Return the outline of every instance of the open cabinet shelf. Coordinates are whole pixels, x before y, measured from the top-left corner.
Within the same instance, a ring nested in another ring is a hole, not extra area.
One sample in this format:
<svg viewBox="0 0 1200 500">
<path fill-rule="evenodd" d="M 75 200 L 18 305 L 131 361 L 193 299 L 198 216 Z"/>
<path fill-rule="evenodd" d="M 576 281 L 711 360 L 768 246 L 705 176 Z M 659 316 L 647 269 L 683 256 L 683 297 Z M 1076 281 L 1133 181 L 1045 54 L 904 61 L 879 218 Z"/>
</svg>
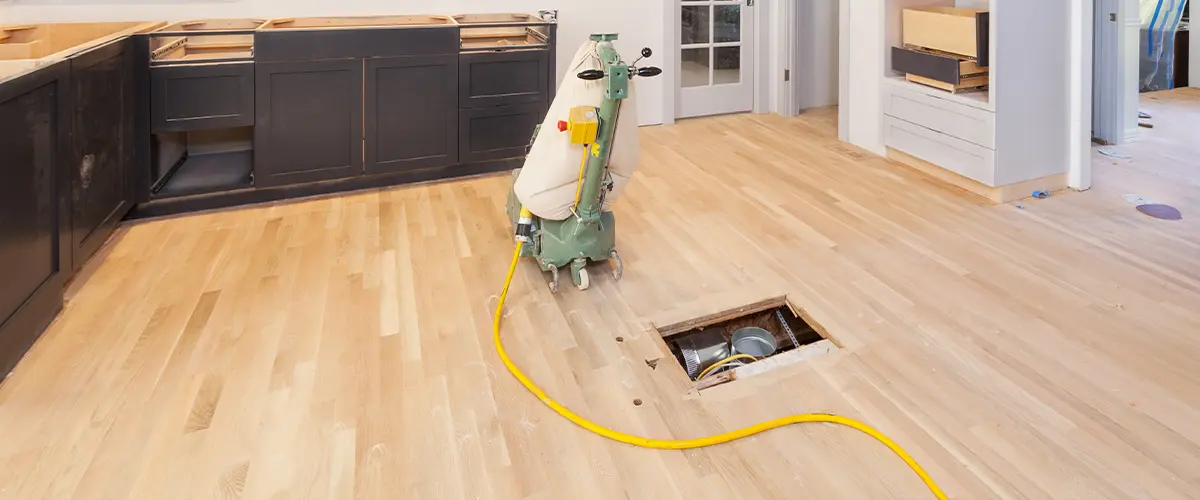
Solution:
<svg viewBox="0 0 1200 500">
<path fill-rule="evenodd" d="M 157 199 L 235 191 L 253 188 L 254 157 L 252 127 L 233 127 L 224 129 L 186 132 L 164 132 L 153 135 L 155 158 L 155 181 L 152 187 L 153 198 Z"/>
<path fill-rule="evenodd" d="M 905 44 L 904 9 L 922 9 L 960 11 L 960 15 L 970 15 L 964 10 L 976 10 L 989 11 L 990 2 L 986 0 L 885 0 L 885 37 L 884 76 L 885 82 L 893 84 L 901 82 L 911 89 L 937 97 L 950 96 L 945 98 L 974 106 L 979 103 L 990 104 L 996 79 L 991 67 L 994 62 L 995 32 L 990 26 L 990 21 L 978 29 L 980 39 L 957 31 L 955 26 L 948 26 L 925 24 L 907 29 L 923 29 L 929 36 L 923 37 L 945 42 L 958 42 L 962 39 L 976 40 L 985 45 L 981 54 L 971 54 L 971 61 L 978 61 L 980 67 L 988 68 L 987 88 L 977 90 L 953 92 L 911 81 L 905 78 L 906 73 L 895 68 L 893 61 L 893 48 L 912 49 L 928 54 L 951 55 L 947 50 L 930 50 Z M 904 54 L 913 54 L 911 50 Z"/>
<path fill-rule="evenodd" d="M 236 151 L 188 155 L 164 181 L 163 185 L 154 195 L 158 198 L 174 197 L 232 191 L 253 188 L 253 150 Z"/>
<path fill-rule="evenodd" d="M 1072 66 L 1070 42 L 1071 9 L 1066 3 L 1035 0 L 883 0 L 884 43 L 879 46 L 882 73 L 879 79 L 883 102 L 880 111 L 883 145 L 890 157 L 999 203 L 1029 196 L 1034 191 L 1053 191 L 1067 186 L 1067 167 L 1073 142 L 1069 132 L 1072 95 L 1068 83 Z M 928 78 L 931 84 L 960 89 L 957 93 L 909 81 L 906 73 Z M 986 81 L 987 92 L 967 91 Z M 920 10 L 905 16 L 905 9 Z"/>
</svg>

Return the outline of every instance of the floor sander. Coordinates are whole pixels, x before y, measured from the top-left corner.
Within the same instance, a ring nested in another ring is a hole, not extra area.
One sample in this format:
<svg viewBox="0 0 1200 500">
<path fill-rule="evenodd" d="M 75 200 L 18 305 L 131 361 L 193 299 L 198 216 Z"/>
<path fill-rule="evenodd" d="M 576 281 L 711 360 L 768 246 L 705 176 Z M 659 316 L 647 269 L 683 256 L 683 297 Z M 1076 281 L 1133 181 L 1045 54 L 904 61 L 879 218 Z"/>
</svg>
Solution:
<svg viewBox="0 0 1200 500">
<path fill-rule="evenodd" d="M 621 124 L 621 108 L 631 97 L 634 77 L 655 77 L 663 71 L 653 66 L 637 67 L 638 62 L 652 55 L 651 48 L 642 49 L 640 58 L 631 63 L 624 62 L 612 43 L 619 37 L 615 34 L 593 34 L 572 63 L 578 82 L 564 82 L 544 122 L 538 126 L 531 141 L 525 166 L 515 172 L 506 208 L 519 240 L 525 242 L 521 257 L 532 257 L 543 271 L 550 273 L 550 291 L 558 292 L 559 268 L 569 267 L 572 283 L 582 291 L 591 284 L 586 265 L 592 262 L 611 262 L 614 279 L 620 279 L 623 265 L 616 248 L 615 219 L 608 206 L 618 185 L 610 166 L 620 138 L 625 152 L 622 164 L 630 170 L 636 166 L 636 117 L 631 123 Z M 572 173 L 569 158 L 580 157 L 578 173 Z M 627 133 L 618 134 L 618 126 Z"/>
<path fill-rule="evenodd" d="M 607 205 L 637 165 L 637 121 L 623 123 L 619 121 L 622 105 L 628 105 L 633 96 L 631 82 L 636 77 L 654 77 L 663 71 L 654 67 L 637 67 L 637 62 L 652 55 L 650 49 L 642 49 L 642 57 L 630 64 L 625 64 L 613 46 L 616 34 L 593 34 L 576 55 L 572 67 L 578 80 L 565 81 L 541 126 L 535 132 L 524 166 L 514 174 L 506 209 L 514 227 L 516 245 L 493 317 L 493 340 L 498 356 L 510 373 L 531 393 L 557 414 L 586 430 L 615 441 L 639 447 L 666 450 L 684 450 L 718 445 L 789 425 L 804 423 L 829 423 L 850 427 L 872 436 L 897 454 L 919 477 L 938 500 L 947 500 L 947 496 L 915 459 L 887 436 L 859 421 L 838 415 L 812 413 L 784 416 L 736 430 L 699 438 L 662 440 L 627 434 L 595 423 L 555 401 L 518 368 L 506 352 L 500 334 L 506 300 L 519 260 L 531 256 L 543 271 L 551 273 L 550 290 L 557 293 L 559 268 L 569 266 L 573 283 L 582 290 L 590 285 L 586 267 L 591 262 L 612 261 L 614 276 L 619 279 L 622 265 L 615 247 L 615 220 Z M 579 162 L 578 174 L 570 172 L 572 162 Z"/>
</svg>

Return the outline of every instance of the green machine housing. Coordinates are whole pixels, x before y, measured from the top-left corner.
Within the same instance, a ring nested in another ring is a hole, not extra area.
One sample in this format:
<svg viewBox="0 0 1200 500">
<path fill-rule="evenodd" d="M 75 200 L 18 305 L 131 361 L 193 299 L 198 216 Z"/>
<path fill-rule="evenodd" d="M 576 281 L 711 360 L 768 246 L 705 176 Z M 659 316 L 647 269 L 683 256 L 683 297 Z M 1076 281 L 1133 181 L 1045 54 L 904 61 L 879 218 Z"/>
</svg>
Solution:
<svg viewBox="0 0 1200 500">
<path fill-rule="evenodd" d="M 615 218 L 612 212 L 604 210 L 604 195 L 613 189 L 612 179 L 608 174 L 608 165 L 622 102 L 629 96 L 629 82 L 634 76 L 651 77 L 661 74 L 661 69 L 654 67 L 636 67 L 637 62 L 653 53 L 648 47 L 641 50 L 642 57 L 630 64 L 625 63 L 612 44 L 619 36 L 615 34 L 592 34 L 590 39 L 597 42 L 602 65 L 600 69 L 582 71 L 576 77 L 586 80 L 604 80 L 605 89 L 604 98 L 598 110 L 599 124 L 595 142 L 587 151 L 588 157 L 582 177 L 579 200 L 573 215 L 564 220 L 548 220 L 532 216 L 527 236 L 520 233 L 522 205 L 511 188 L 506 209 L 520 239 L 527 241 L 520 256 L 535 258 L 540 269 L 551 273 L 550 289 L 558 292 L 558 269 L 569 265 L 573 284 L 582 290 L 588 288 L 590 281 L 586 267 L 591 262 L 613 261 L 613 277 L 619 279 L 622 272 L 622 263 L 616 248 Z M 520 171 L 515 171 L 513 175 L 514 183 Z M 534 132 L 535 139 L 540 130 Z"/>
</svg>

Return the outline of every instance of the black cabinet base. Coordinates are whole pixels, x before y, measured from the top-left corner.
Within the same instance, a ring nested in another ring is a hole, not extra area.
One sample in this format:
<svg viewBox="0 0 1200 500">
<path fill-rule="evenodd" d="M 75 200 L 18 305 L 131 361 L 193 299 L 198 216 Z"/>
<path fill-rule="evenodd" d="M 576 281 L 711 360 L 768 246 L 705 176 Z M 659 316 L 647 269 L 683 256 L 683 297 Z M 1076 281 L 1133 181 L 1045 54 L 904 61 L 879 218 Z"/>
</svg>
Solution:
<svg viewBox="0 0 1200 500">
<path fill-rule="evenodd" d="M 420 169 L 387 174 L 357 177 L 331 181 L 268 188 L 246 189 L 221 193 L 156 200 L 137 205 L 126 219 L 133 219 L 167 216 L 199 211 L 231 207 L 358 190 L 438 180 L 445 180 L 489 173 L 515 170 L 523 165 L 524 158 L 512 158 L 478 163 Z"/>
<path fill-rule="evenodd" d="M 0 324 L 0 385 L 4 380 L 52 322 L 62 308 L 62 283 L 56 279 L 51 283 L 46 283 L 6 322 Z"/>
</svg>

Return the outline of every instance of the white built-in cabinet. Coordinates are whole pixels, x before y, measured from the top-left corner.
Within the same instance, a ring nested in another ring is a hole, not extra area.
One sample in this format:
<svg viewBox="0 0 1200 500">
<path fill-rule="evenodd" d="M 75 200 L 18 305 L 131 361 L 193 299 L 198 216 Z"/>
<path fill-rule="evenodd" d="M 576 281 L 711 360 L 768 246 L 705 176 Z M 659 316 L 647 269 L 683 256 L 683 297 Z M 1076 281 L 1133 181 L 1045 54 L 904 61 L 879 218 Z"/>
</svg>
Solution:
<svg viewBox="0 0 1200 500">
<path fill-rule="evenodd" d="M 883 145 L 991 187 L 1000 187 L 1036 179 L 1049 178 L 1047 187 L 1055 188 L 1065 186 L 1070 150 L 1076 143 L 1070 135 L 1070 75 L 1069 10 L 1067 1 L 1024 0 L 885 0 L 883 72 L 881 116 Z M 891 70 L 890 47 L 901 45 L 901 13 L 905 7 L 952 6 L 990 10 L 989 91 L 955 94 L 906 81 L 902 73 Z"/>
</svg>

